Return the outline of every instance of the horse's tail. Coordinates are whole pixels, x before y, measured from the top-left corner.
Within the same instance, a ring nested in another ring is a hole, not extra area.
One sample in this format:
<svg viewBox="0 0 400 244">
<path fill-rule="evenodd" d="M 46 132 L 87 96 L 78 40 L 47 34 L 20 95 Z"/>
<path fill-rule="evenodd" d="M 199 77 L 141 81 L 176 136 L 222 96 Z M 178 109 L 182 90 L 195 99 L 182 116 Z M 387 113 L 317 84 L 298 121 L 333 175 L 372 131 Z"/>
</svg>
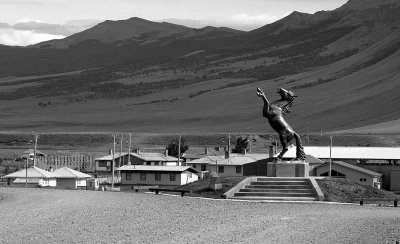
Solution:
<svg viewBox="0 0 400 244">
<path fill-rule="evenodd" d="M 296 142 L 296 159 L 299 160 L 305 160 L 306 158 L 305 152 L 304 151 L 303 144 L 299 135 L 295 132 L 294 135 Z"/>
</svg>

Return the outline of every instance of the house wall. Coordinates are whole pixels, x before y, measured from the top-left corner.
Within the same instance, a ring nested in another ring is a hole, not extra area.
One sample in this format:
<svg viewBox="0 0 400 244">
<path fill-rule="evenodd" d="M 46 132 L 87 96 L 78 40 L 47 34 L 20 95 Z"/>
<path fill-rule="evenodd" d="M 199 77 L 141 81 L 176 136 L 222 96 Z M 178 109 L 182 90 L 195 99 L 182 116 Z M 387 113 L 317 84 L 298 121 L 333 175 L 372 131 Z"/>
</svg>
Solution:
<svg viewBox="0 0 400 244">
<path fill-rule="evenodd" d="M 78 180 L 77 178 L 76 184 L 77 182 L 77 187 L 86 187 L 86 178 L 80 178 Z"/>
<path fill-rule="evenodd" d="M 58 178 L 57 184 L 57 188 L 64 189 L 76 189 L 77 187 L 76 179 L 74 178 Z"/>
<path fill-rule="evenodd" d="M 87 189 L 90 190 L 98 190 L 99 188 L 99 179 L 97 178 L 93 178 L 95 179 L 87 179 L 86 186 L 87 184 Z"/>
<path fill-rule="evenodd" d="M 121 183 L 124 184 L 133 184 L 158 185 L 181 185 L 182 179 L 182 178 L 181 174 L 177 173 L 176 176 L 176 180 L 174 181 L 170 181 L 170 174 L 169 172 L 165 172 L 161 173 L 161 180 L 156 182 L 155 177 L 155 173 L 153 172 L 146 172 L 146 180 L 144 181 L 140 180 L 140 173 L 138 172 L 131 172 L 131 176 L 132 176 L 131 180 L 127 180 L 126 177 L 126 173 L 130 173 L 128 172 L 122 171 L 121 174 Z M 186 182 L 186 177 L 185 180 Z"/>
<path fill-rule="evenodd" d="M 24 183 L 14 183 L 12 182 L 9 186 L 13 187 L 24 188 L 26 187 L 26 184 Z M 36 183 L 28 183 L 28 188 L 33 188 L 38 187 L 38 184 Z"/>
<path fill-rule="evenodd" d="M 95 164 L 96 171 L 101 172 L 107 172 L 111 171 L 111 164 L 112 160 L 110 161 L 106 161 L 107 166 L 105 167 L 101 167 L 99 166 L 100 162 L 104 162 L 106 160 L 102 161 L 97 160 L 96 159 Z"/>
<path fill-rule="evenodd" d="M 218 170 L 218 172 L 217 172 L 220 177 L 235 176 L 243 176 L 243 167 L 242 165 L 218 165 L 218 169 L 221 166 L 225 167 L 224 168 L 224 172 L 223 173 Z M 241 171 L 240 173 L 236 173 L 236 166 L 240 166 L 241 167 Z M 210 166 L 212 167 L 213 171 L 215 171 L 215 165 Z"/>
<path fill-rule="evenodd" d="M 273 159 L 264 159 L 252 163 L 246 164 L 243 167 L 243 175 L 246 176 L 267 176 L 267 163 L 273 161 Z"/>
<path fill-rule="evenodd" d="M 390 165 L 386 164 L 374 165 L 370 165 L 366 164 L 364 165 L 360 164 L 356 166 L 358 166 L 375 172 L 380 173 L 383 175 L 382 178 L 381 183 L 382 181 L 382 188 L 389 189 L 387 190 L 392 190 L 391 182 L 392 183 L 392 176 L 391 172 L 396 170 L 400 171 L 400 165 Z M 400 178 L 394 179 L 393 180 L 393 181 L 396 185 L 395 181 L 399 181 L 398 185 L 399 183 L 400 185 Z"/>
<path fill-rule="evenodd" d="M 334 170 L 346 175 L 345 178 L 363 184 L 371 186 L 374 186 L 374 183 L 379 181 L 376 177 L 366 174 L 362 172 L 339 165 L 333 163 L 331 167 L 333 171 Z M 321 176 L 320 175 L 329 171 L 329 165 L 325 165 L 321 167 L 316 169 L 317 176 Z M 360 178 L 364 178 L 367 180 L 365 181 L 360 181 Z"/>
<path fill-rule="evenodd" d="M 184 185 L 198 180 L 198 175 L 187 171 L 183 172 L 182 172 L 180 179 L 181 181 L 181 185 Z"/>
<path fill-rule="evenodd" d="M 400 191 L 400 170 L 392 170 L 390 176 L 390 190 L 393 191 Z"/>
</svg>

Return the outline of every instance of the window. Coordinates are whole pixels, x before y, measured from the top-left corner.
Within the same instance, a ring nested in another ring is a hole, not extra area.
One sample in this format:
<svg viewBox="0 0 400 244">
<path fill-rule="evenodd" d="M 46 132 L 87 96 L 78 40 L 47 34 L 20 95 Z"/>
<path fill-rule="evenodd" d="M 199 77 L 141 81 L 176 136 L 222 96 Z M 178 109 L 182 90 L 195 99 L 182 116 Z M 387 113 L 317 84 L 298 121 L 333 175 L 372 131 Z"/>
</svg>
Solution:
<svg viewBox="0 0 400 244">
<path fill-rule="evenodd" d="M 107 165 L 108 161 L 99 161 L 98 160 L 99 164 L 98 163 L 99 167 L 107 167 Z"/>
<path fill-rule="evenodd" d="M 236 166 L 236 173 L 238 174 L 242 173 L 242 166 Z"/>
<path fill-rule="evenodd" d="M 155 175 L 155 181 L 161 181 L 161 173 L 160 172 L 156 172 Z"/>
<path fill-rule="evenodd" d="M 151 164 L 151 162 L 146 162 L 146 165 L 150 166 Z"/>
<path fill-rule="evenodd" d="M 207 171 L 206 166 L 207 165 L 201 165 L 201 171 Z"/>
<path fill-rule="evenodd" d="M 142 181 L 146 181 L 146 173 L 145 172 L 141 172 L 140 175 L 140 180 Z"/>
<path fill-rule="evenodd" d="M 360 178 L 361 183 L 362 182 L 366 182 L 366 178 Z"/>
<path fill-rule="evenodd" d="M 170 181 L 176 181 L 176 174 L 174 173 L 170 173 Z"/>
<path fill-rule="evenodd" d="M 132 180 L 132 174 L 130 173 L 126 173 L 126 180 Z"/>
<path fill-rule="evenodd" d="M 196 168 L 196 164 L 193 164 L 192 166 L 195 170 Z"/>
<path fill-rule="evenodd" d="M 154 164 L 155 166 L 159 166 L 159 162 L 155 162 Z"/>
<path fill-rule="evenodd" d="M 218 166 L 218 173 L 224 173 L 224 166 Z"/>
</svg>

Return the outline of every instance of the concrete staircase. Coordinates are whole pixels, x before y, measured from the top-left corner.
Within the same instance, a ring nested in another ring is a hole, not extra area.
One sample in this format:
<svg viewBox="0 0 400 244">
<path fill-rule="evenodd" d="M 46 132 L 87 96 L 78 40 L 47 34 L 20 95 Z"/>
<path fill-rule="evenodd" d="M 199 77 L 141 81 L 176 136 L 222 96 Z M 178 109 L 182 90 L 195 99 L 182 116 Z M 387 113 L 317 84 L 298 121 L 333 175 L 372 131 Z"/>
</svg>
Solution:
<svg viewBox="0 0 400 244">
<path fill-rule="evenodd" d="M 228 194 L 225 197 L 233 199 L 254 200 L 266 200 L 289 201 L 317 201 L 319 200 L 317 192 L 315 189 L 313 184 L 309 178 L 289 178 L 267 177 L 251 177 L 246 180 L 241 184 L 240 184 Z"/>
</svg>

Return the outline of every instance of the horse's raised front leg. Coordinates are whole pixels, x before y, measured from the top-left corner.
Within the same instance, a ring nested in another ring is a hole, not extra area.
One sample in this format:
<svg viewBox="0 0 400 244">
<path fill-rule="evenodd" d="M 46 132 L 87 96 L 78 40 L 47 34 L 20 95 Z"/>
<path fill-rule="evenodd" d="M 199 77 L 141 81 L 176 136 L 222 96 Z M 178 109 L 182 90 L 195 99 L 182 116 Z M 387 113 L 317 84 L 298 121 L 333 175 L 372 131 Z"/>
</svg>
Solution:
<svg viewBox="0 0 400 244">
<path fill-rule="evenodd" d="M 265 93 L 259 88 L 257 88 L 257 95 L 262 98 L 265 104 L 269 104 L 269 102 L 265 95 Z"/>
</svg>

